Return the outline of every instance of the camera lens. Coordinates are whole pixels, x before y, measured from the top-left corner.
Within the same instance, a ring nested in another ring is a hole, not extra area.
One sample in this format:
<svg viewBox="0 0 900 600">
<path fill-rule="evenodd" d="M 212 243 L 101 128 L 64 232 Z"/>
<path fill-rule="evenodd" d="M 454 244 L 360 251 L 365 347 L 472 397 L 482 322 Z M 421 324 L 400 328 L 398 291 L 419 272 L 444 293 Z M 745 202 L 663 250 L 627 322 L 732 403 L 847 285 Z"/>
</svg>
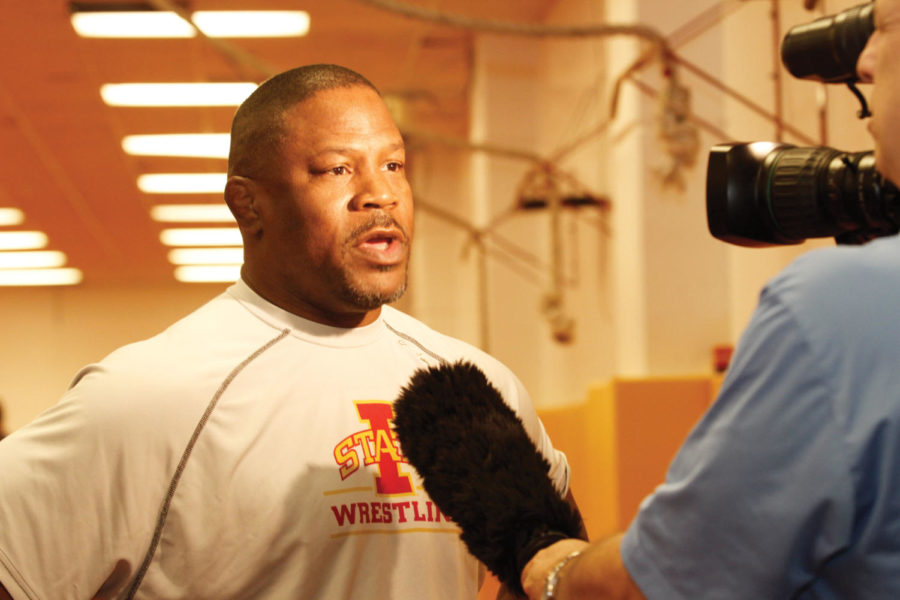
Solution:
<svg viewBox="0 0 900 600">
<path fill-rule="evenodd" d="M 848 9 L 837 14 L 821 18 L 809 23 L 797 26 L 788 31 L 782 43 L 781 51 L 783 64 L 794 77 L 819 81 L 827 83 L 844 83 L 857 81 L 856 63 L 870 36 L 874 30 L 874 3 L 870 2 Z"/>
<path fill-rule="evenodd" d="M 768 155 L 763 163 L 763 168 L 758 185 L 771 215 L 772 221 L 781 237 L 787 240 L 802 240 L 809 237 L 827 237 L 832 235 L 832 223 L 838 211 L 832 205 L 836 195 L 833 191 L 835 184 L 832 162 L 841 152 L 828 148 L 783 148 Z"/>
<path fill-rule="evenodd" d="M 802 147 L 766 142 L 754 142 L 747 144 L 723 144 L 714 146 L 709 155 L 707 181 L 707 215 L 710 232 L 718 239 L 741 246 L 757 246 L 797 244 L 809 238 L 834 237 L 839 243 L 858 243 L 883 235 L 890 235 L 900 230 L 900 192 L 876 171 L 872 152 L 847 153 L 825 147 Z"/>
</svg>

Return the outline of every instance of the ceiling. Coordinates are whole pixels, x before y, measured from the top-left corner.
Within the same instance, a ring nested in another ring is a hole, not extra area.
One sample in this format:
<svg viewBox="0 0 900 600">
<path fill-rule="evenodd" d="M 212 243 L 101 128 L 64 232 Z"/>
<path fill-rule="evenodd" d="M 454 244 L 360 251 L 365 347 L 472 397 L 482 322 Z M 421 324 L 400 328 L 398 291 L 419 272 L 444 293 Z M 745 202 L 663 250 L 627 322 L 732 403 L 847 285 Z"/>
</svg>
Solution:
<svg viewBox="0 0 900 600">
<path fill-rule="evenodd" d="M 224 172 L 224 160 L 128 156 L 121 150 L 121 138 L 128 134 L 169 133 L 227 133 L 234 108 L 142 108 L 108 107 L 100 100 L 99 89 L 103 83 L 261 80 L 273 73 L 302 64 L 324 62 L 343 64 L 365 74 L 386 94 L 407 99 L 406 108 L 415 126 L 443 133 L 465 135 L 468 119 L 467 96 L 472 60 L 472 33 L 464 29 L 408 18 L 361 0 L 196 0 L 178 3 L 190 10 L 303 9 L 310 13 L 310 34 L 302 38 L 222 40 L 219 46 L 204 38 L 160 40 L 79 39 L 69 23 L 70 8 L 67 0 L 18 0 L 4 3 L 4 17 L 0 22 L 0 206 L 23 209 L 26 222 L 11 229 L 42 230 L 49 236 L 49 248 L 67 253 L 69 265 L 83 270 L 84 283 L 111 282 L 151 283 L 173 281 L 173 270 L 158 236 L 164 226 L 149 219 L 149 210 L 155 203 L 222 202 L 219 195 L 148 195 L 137 190 L 136 177 L 147 172 Z M 549 0 L 486 1 L 481 0 L 403 0 L 409 4 L 458 15 L 518 22 L 538 22 L 553 3 Z"/>
</svg>

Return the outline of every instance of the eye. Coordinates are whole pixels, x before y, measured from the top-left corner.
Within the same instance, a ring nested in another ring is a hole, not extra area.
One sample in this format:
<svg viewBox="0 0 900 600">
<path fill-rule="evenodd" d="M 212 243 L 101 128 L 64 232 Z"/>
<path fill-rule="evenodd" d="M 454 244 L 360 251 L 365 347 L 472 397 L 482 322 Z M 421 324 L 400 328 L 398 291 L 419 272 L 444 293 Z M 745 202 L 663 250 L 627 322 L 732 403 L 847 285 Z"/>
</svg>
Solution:
<svg viewBox="0 0 900 600">
<path fill-rule="evenodd" d="M 387 170 L 395 172 L 402 171 L 404 167 L 403 163 L 397 161 L 393 161 L 386 164 Z"/>
<path fill-rule="evenodd" d="M 336 166 L 330 169 L 329 170 L 328 172 L 335 175 L 343 175 L 347 173 L 348 171 L 346 167 L 342 165 L 338 166 Z"/>
</svg>

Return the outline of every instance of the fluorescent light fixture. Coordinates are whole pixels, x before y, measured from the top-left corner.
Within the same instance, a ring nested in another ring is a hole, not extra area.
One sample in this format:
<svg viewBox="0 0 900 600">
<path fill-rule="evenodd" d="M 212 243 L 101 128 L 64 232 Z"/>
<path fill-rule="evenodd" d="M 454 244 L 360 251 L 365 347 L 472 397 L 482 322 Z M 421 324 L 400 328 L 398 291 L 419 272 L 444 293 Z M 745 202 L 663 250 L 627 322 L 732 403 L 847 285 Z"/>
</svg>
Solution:
<svg viewBox="0 0 900 600">
<path fill-rule="evenodd" d="M 242 246 L 242 239 L 238 227 L 228 228 L 182 228 L 166 229 L 161 232 L 160 237 L 161 242 L 167 246 Z"/>
<path fill-rule="evenodd" d="M 240 265 L 243 261 L 243 249 L 239 247 L 235 248 L 176 248 L 169 251 L 168 257 L 169 262 L 176 265 Z"/>
<path fill-rule="evenodd" d="M 22 269 L 0 270 L 0 286 L 50 286 L 79 284 L 82 280 L 82 273 L 79 269 L 71 268 L 52 268 L 48 269 Z"/>
<path fill-rule="evenodd" d="M 192 25 L 173 12 L 157 11 L 112 11 L 110 12 L 76 12 L 71 15 L 71 23 L 77 34 L 83 37 L 100 38 L 190 38 L 196 36 L 196 31 Z"/>
<path fill-rule="evenodd" d="M 261 10 L 257 11 L 197 11 L 192 14 L 192 19 L 204 34 L 211 37 L 235 38 L 240 37 L 299 37 L 304 36 L 309 32 L 310 20 L 308 12 L 293 10 Z"/>
<path fill-rule="evenodd" d="M 227 173 L 159 173 L 157 174 L 145 174 L 138 177 L 137 182 L 138 187 L 142 192 L 154 194 L 164 194 L 223 193 L 227 179 Z"/>
<path fill-rule="evenodd" d="M 21 224 L 24 220 L 24 213 L 20 209 L 12 208 L 0 208 L 0 226 L 12 226 Z"/>
<path fill-rule="evenodd" d="M 41 248 L 47 245 L 48 241 L 47 235 L 39 231 L 8 231 L 6 232 L 0 232 L 0 250 L 29 250 Z"/>
<path fill-rule="evenodd" d="M 150 211 L 151 218 L 157 222 L 190 223 L 210 222 L 215 223 L 234 223 L 235 220 L 227 205 L 223 204 L 165 204 L 153 206 Z"/>
<path fill-rule="evenodd" d="M 74 12 L 71 16 L 71 23 L 77 34 L 83 37 L 108 38 L 191 38 L 197 35 L 195 28 L 173 11 L 123 11 L 105 11 Z M 257 11 L 196 11 L 190 15 L 193 22 L 206 36 L 227 38 L 244 37 L 298 37 L 308 34 L 310 22 L 309 15 L 304 11 L 261 10 Z"/>
<path fill-rule="evenodd" d="M 238 106 L 256 89 L 257 84 L 252 82 L 200 83 L 184 82 L 180 83 L 114 83 L 101 85 L 100 96 L 107 105 L 135 107 L 146 106 Z"/>
<path fill-rule="evenodd" d="M 159 134 L 157 135 L 133 135 L 125 136 L 122 141 L 122 148 L 127 154 L 139 156 L 169 156 L 178 157 L 227 158 L 229 153 L 230 134 Z"/>
<path fill-rule="evenodd" d="M 202 266 L 191 265 L 176 267 L 174 274 L 176 280 L 183 282 L 196 283 L 221 282 L 233 282 L 238 280 L 240 276 L 240 265 L 230 265 Z"/>
<path fill-rule="evenodd" d="M 65 264 L 66 260 L 66 256 L 63 252 L 57 251 L 8 251 L 4 252 L 0 252 L 0 269 L 49 268 L 59 267 Z"/>
</svg>

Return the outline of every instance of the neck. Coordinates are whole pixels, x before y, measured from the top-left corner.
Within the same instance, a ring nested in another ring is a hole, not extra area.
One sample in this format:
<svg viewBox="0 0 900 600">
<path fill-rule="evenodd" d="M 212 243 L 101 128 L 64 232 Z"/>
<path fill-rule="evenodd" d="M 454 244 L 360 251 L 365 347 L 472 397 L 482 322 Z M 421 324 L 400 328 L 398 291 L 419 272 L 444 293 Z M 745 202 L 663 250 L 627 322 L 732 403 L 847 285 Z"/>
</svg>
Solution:
<svg viewBox="0 0 900 600">
<path fill-rule="evenodd" d="M 241 272 L 241 277 L 248 287 L 265 300 L 282 309 L 307 320 L 332 327 L 347 328 L 363 327 L 376 321 L 381 313 L 381 306 L 368 310 L 355 307 L 349 307 L 344 310 L 326 307 L 289 293 L 281 286 L 266 285 L 249 273 L 245 265 Z"/>
</svg>

